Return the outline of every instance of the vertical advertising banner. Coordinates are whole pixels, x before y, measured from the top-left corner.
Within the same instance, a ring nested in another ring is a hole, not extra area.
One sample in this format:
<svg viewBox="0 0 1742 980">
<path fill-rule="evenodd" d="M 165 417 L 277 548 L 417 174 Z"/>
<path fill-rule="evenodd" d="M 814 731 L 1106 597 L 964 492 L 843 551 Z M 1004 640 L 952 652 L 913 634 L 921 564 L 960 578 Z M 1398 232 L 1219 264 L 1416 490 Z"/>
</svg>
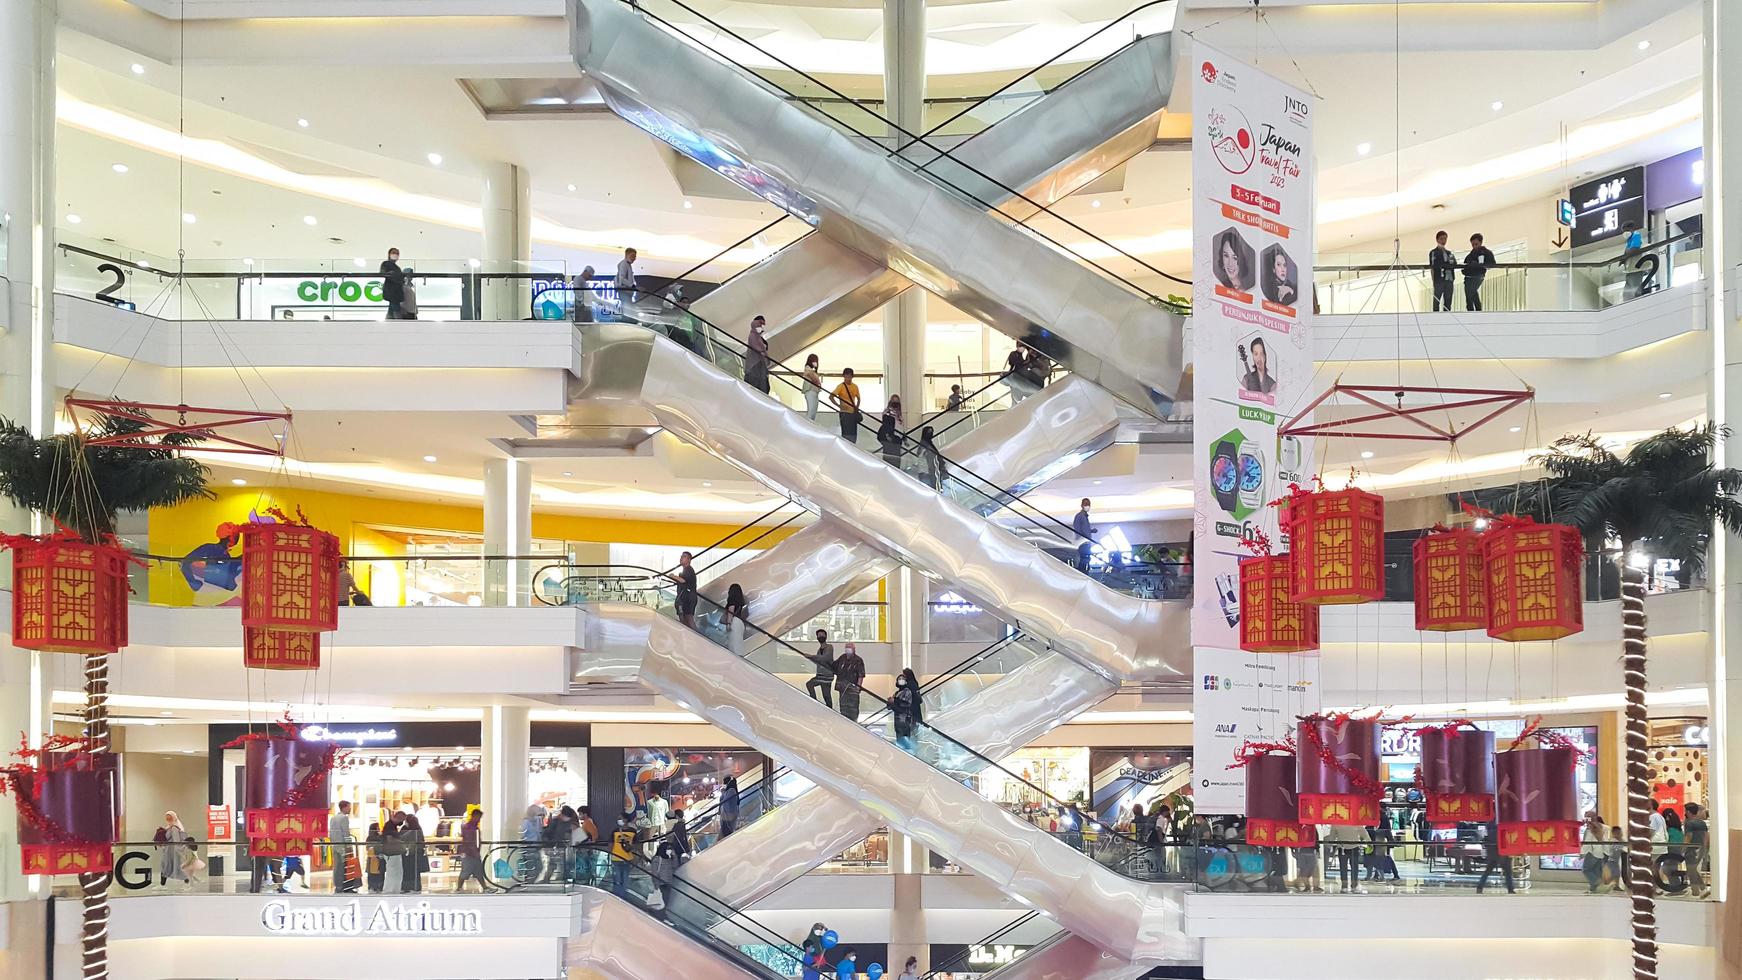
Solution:
<svg viewBox="0 0 1742 980">
<path fill-rule="evenodd" d="M 1294 715 L 1318 709 L 1317 660 L 1311 655 L 1255 655 L 1238 653 L 1239 611 L 1238 563 L 1249 552 L 1241 543 L 1262 533 L 1278 551 L 1284 548 L 1274 507 L 1290 482 L 1306 483 L 1314 472 L 1310 440 L 1279 436 L 1278 428 L 1311 399 L 1314 368 L 1311 339 L 1313 236 L 1312 103 L 1305 93 L 1202 43 L 1193 41 L 1193 164 L 1194 564 L 1193 641 L 1196 652 L 1194 789 L 1200 813 L 1240 812 L 1244 806 L 1244 771 L 1222 771 L 1244 738 L 1280 738 Z"/>
</svg>

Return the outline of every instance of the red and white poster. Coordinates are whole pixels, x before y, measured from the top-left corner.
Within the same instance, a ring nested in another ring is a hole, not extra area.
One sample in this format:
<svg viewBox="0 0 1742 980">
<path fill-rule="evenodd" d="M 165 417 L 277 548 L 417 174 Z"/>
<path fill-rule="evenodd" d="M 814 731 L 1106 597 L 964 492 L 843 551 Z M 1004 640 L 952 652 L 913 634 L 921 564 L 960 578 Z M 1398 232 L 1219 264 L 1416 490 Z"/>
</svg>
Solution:
<svg viewBox="0 0 1742 980">
<path fill-rule="evenodd" d="M 1294 717 L 1319 708 L 1318 663 L 1314 655 L 1254 655 L 1239 653 L 1238 563 L 1251 552 L 1242 543 L 1262 533 L 1278 551 L 1284 548 L 1272 502 L 1284 495 L 1289 482 L 1305 483 L 1314 472 L 1310 440 L 1279 436 L 1279 427 L 1311 400 L 1314 221 L 1312 150 L 1313 101 L 1306 93 L 1200 42 L 1193 41 L 1193 175 L 1194 575 L 1192 626 L 1195 652 L 1194 718 L 1197 809 L 1208 814 L 1244 810 L 1244 770 L 1221 771 L 1244 739 L 1280 738 Z"/>
<path fill-rule="evenodd" d="M 223 842 L 233 840 L 234 824 L 232 808 L 227 804 L 207 805 L 206 822 L 206 841 L 211 842 Z"/>
</svg>

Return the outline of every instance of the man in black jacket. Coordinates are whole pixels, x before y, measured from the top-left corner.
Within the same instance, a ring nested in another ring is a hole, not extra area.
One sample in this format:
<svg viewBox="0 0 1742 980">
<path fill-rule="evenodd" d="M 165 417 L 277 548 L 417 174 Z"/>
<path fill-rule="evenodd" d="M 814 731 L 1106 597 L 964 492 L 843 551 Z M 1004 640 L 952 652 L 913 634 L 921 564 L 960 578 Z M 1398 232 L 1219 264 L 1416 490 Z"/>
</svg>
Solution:
<svg viewBox="0 0 1742 980">
<path fill-rule="evenodd" d="M 1432 291 L 1432 308 L 1435 312 L 1452 310 L 1454 283 L 1458 266 L 1457 256 L 1447 247 L 1448 233 L 1442 230 L 1435 235 L 1436 247 L 1429 252 L 1428 261 Z"/>
<path fill-rule="evenodd" d="M 1480 289 L 1488 269 L 1497 265 L 1494 254 L 1483 245 L 1483 235 L 1478 233 L 1470 237 L 1471 250 L 1464 259 L 1464 290 L 1467 311 L 1482 311 Z"/>
<path fill-rule="evenodd" d="M 390 248 L 384 261 L 380 264 L 379 273 L 383 277 L 382 296 L 388 304 L 387 320 L 405 319 L 402 305 L 404 298 L 404 276 L 398 262 L 400 252 L 397 248 Z"/>
</svg>

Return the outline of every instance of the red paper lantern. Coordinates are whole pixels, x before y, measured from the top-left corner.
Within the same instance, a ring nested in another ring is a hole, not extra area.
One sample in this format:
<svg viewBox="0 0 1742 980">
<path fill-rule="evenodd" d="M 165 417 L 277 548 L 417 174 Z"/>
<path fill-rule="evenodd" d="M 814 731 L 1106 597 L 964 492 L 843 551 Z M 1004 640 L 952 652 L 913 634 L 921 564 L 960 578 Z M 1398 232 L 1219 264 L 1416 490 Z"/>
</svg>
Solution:
<svg viewBox="0 0 1742 980">
<path fill-rule="evenodd" d="M 40 651 L 83 654 L 116 652 L 128 643 L 128 554 L 116 543 L 87 544 L 69 531 L 40 536 L 0 535 L 0 545 L 14 550 L 12 626 L 13 643 L 18 647 Z"/>
<path fill-rule="evenodd" d="M 1559 524 L 1537 524 L 1527 518 L 1503 518 L 1483 536 L 1482 551 L 1487 570 L 1488 635 L 1508 641 L 1553 640 L 1577 633 L 1583 630 L 1581 573 L 1583 540 L 1577 528 Z"/>
<path fill-rule="evenodd" d="M 294 726 L 286 725 L 283 733 L 247 735 L 225 746 L 245 748 L 245 827 L 252 855 L 270 857 L 308 853 L 326 833 L 330 800 L 330 773 L 336 762 L 337 746 L 330 742 L 303 742 Z"/>
<path fill-rule="evenodd" d="M 1426 819 L 1430 825 L 1441 826 L 1467 822 L 1487 822 L 1495 816 L 1494 732 L 1454 727 L 1421 730 L 1421 779 L 1426 799 Z"/>
<path fill-rule="evenodd" d="M 337 630 L 340 548 L 336 536 L 313 527 L 281 520 L 277 523 L 252 523 L 219 528 L 220 537 L 239 532 L 243 538 L 243 626 L 268 627 L 285 631 L 317 632 Z"/>
<path fill-rule="evenodd" d="M 1352 487 L 1333 491 L 1295 492 L 1287 498 L 1281 522 L 1293 558 L 1290 597 L 1293 601 L 1313 605 L 1355 604 L 1380 600 L 1384 594 L 1383 562 L 1384 498 Z"/>
<path fill-rule="evenodd" d="M 1457 631 L 1484 628 L 1488 623 L 1487 587 L 1482 555 L 1481 534 L 1465 529 L 1437 530 L 1416 540 L 1413 547 L 1415 592 L 1414 600 L 1416 630 L 1424 631 Z"/>
<path fill-rule="evenodd" d="M 1504 856 L 1578 853 L 1580 819 L 1576 773 L 1579 751 L 1569 747 L 1516 749 L 1495 755 L 1495 771 L 1497 784 L 1498 852 Z"/>
<path fill-rule="evenodd" d="M 1259 653 L 1285 653 L 1315 650 L 1319 645 L 1319 612 L 1318 607 L 1295 602 L 1290 599 L 1291 562 L 1289 554 L 1248 556 L 1240 561 L 1240 648 L 1245 651 Z"/>
<path fill-rule="evenodd" d="M 1295 756 L 1282 754 L 1255 755 L 1245 762 L 1246 776 L 1246 842 L 1253 845 L 1294 848 L 1312 847 L 1317 844 L 1316 827 L 1299 821 L 1296 788 Z"/>
<path fill-rule="evenodd" d="M 33 875 L 105 873 L 113 868 L 113 846 L 116 841 L 117 780 L 114 756 L 106 753 L 74 752 L 45 752 L 43 769 L 15 765 L 5 773 L 17 807 L 22 872 Z"/>
<path fill-rule="evenodd" d="M 1299 821 L 1303 823 L 1354 826 L 1377 826 L 1380 814 L 1380 800 L 1384 789 L 1379 777 L 1381 757 L 1380 745 L 1381 727 L 1379 719 L 1356 719 L 1343 716 L 1313 716 L 1300 718 L 1297 728 L 1298 745 L 1296 783 L 1299 793 Z"/>
<path fill-rule="evenodd" d="M 244 627 L 244 663 L 246 667 L 285 670 L 307 670 L 318 669 L 320 665 L 320 634 L 269 628 Z"/>
</svg>

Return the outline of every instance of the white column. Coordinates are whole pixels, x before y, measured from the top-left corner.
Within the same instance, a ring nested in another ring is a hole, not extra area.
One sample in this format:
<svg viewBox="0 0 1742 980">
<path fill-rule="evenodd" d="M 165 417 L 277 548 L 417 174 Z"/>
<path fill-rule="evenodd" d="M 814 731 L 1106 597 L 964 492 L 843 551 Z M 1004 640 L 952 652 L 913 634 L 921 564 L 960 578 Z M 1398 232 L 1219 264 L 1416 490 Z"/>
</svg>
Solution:
<svg viewBox="0 0 1742 980">
<path fill-rule="evenodd" d="M 924 889 L 924 873 L 930 856 L 923 845 L 891 829 L 888 833 L 889 859 L 894 888 L 891 924 L 885 975 L 894 976 L 899 974 L 908 956 L 919 957 L 918 968 L 922 973 L 930 968 L 929 947 L 925 924 Z"/>
<path fill-rule="evenodd" d="M 925 56 L 926 40 L 924 0 L 884 0 L 885 117 L 911 136 L 890 133 L 897 145 L 924 132 Z M 910 420 L 933 409 L 924 388 L 927 293 L 911 287 L 884 306 L 884 391 L 900 395 Z"/>
<path fill-rule="evenodd" d="M 1704 0 L 1704 212 L 1703 261 L 1714 369 L 1708 416 L 1716 423 L 1734 428 L 1742 421 L 1729 413 L 1731 404 L 1742 408 L 1742 306 L 1737 262 L 1742 261 L 1742 208 L 1732 199 L 1742 188 L 1742 26 L 1742 14 L 1731 0 Z M 1727 900 L 1724 864 L 1742 807 L 1742 742 L 1727 720 L 1730 710 L 1742 709 L 1742 629 L 1730 630 L 1727 624 L 1742 613 L 1742 542 L 1721 532 L 1722 546 L 1712 548 L 1707 577 L 1713 604 L 1710 710 L 1709 798 L 1715 810 L 1710 819 L 1714 871 L 1709 881 L 1716 898 Z M 1716 457 L 1719 465 L 1742 466 L 1742 452 L 1720 444 Z"/>
<path fill-rule="evenodd" d="M 509 459 L 488 461 L 485 466 L 484 533 L 484 551 L 487 556 L 526 556 L 530 550 L 531 524 L 530 465 L 524 461 Z M 526 560 L 485 562 L 485 591 L 484 602 L 486 606 L 527 605 L 527 578 L 533 570 Z"/>
<path fill-rule="evenodd" d="M 55 0 L 11 0 L 0 4 L 0 415 L 21 423 L 40 436 L 53 429 L 52 320 L 54 201 Z M 43 655 L 18 650 L 0 643 L 0 731 L 12 746 L 21 731 L 37 746 L 47 726 L 50 712 Z M 44 882 L 19 873 L 16 825 L 12 798 L 0 798 L 0 904 L 47 895 Z M 40 906 L 11 906 L 3 911 L 11 921 L 9 954 L 19 960 L 40 956 Z M 19 532 L 40 530 L 40 520 L 7 503 L 0 503 L 0 530 Z M 10 577 L 10 556 L 0 558 L 0 576 Z"/>
<path fill-rule="evenodd" d="M 528 784 L 530 741 L 529 707 L 520 706 L 489 706 L 484 709 L 482 718 L 481 805 L 485 811 L 481 830 L 487 840 L 500 842 L 515 839 L 526 808 L 530 802 Z"/>
<path fill-rule="evenodd" d="M 530 221 L 531 216 L 529 175 L 523 168 L 511 163 L 494 163 L 485 166 L 482 191 L 483 271 L 487 273 L 528 272 L 531 248 Z M 487 320 L 520 320 L 530 316 L 530 288 L 527 280 L 484 279 L 483 318 Z"/>
</svg>

